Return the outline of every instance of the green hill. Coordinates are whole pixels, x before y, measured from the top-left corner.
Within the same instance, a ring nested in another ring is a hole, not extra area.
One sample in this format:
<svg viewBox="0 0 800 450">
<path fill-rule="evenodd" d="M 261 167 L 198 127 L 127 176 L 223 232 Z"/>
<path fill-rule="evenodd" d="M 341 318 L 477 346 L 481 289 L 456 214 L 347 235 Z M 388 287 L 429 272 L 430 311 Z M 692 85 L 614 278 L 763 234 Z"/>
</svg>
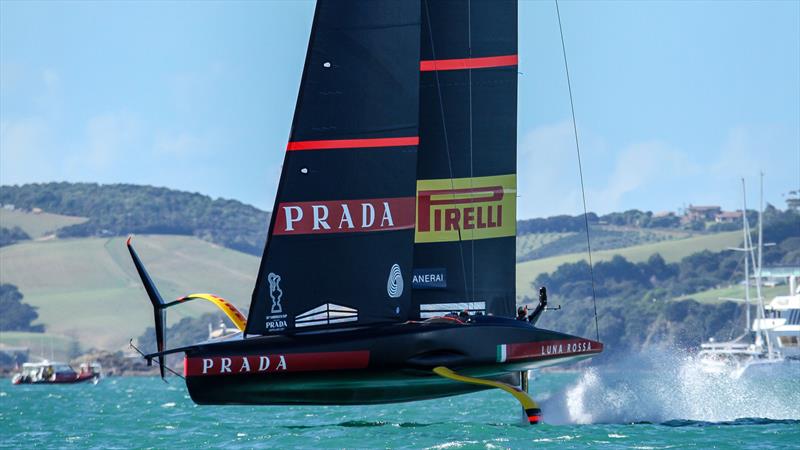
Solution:
<svg viewBox="0 0 800 450">
<path fill-rule="evenodd" d="M 16 285 L 24 295 L 24 301 L 38 308 L 39 322 L 45 324 L 47 332 L 78 338 L 84 347 L 118 348 L 126 344 L 129 338 L 139 336 L 152 322 L 151 308 L 125 247 L 123 237 L 109 238 L 60 239 L 45 241 L 28 241 L 0 249 L 0 275 L 2 282 Z M 194 292 L 211 292 L 230 300 L 246 312 L 258 268 L 258 258 L 187 236 L 137 236 L 134 241 L 138 251 L 164 297 L 168 299 Z M 213 306 L 198 302 L 171 309 L 168 314 L 170 324 L 185 316 L 194 316 L 213 310 Z"/>
<path fill-rule="evenodd" d="M 517 236 L 516 241 L 516 253 L 518 261 L 533 259 L 527 256 L 537 253 L 536 252 L 554 242 L 573 236 L 578 235 L 578 233 L 568 233 L 546 232 L 544 233 L 531 233 Z"/>
<path fill-rule="evenodd" d="M 19 227 L 33 239 L 38 239 L 53 234 L 58 230 L 62 228 L 87 222 L 88 218 L 62 215 L 45 212 L 35 213 L 17 210 L 11 210 L 0 208 L 0 227 L 8 228 Z"/>
<path fill-rule="evenodd" d="M 143 185 L 118 184 L 74 183 L 52 183 L 0 186 L 0 204 L 11 204 L 16 208 L 31 211 L 42 210 L 46 212 L 89 219 L 58 228 L 58 237 L 95 237 L 126 236 L 131 233 L 146 234 L 163 234 L 193 236 L 230 248 L 258 256 L 263 249 L 266 238 L 269 214 L 254 207 L 237 201 L 219 198 L 215 199 L 201 194 Z M 47 222 L 42 220 L 40 227 L 48 228 Z"/>
<path fill-rule="evenodd" d="M 593 251 L 618 249 L 664 241 L 686 239 L 699 234 L 688 230 L 643 228 L 626 226 L 591 225 L 591 240 Z M 586 248 L 586 237 L 585 232 L 562 233 L 549 232 L 524 234 L 517 237 L 517 261 L 521 262 L 547 258 L 555 256 L 584 252 Z"/>
<path fill-rule="evenodd" d="M 719 303 L 733 299 L 744 299 L 745 295 L 745 291 L 744 286 L 738 285 L 711 289 L 678 297 L 674 300 L 685 300 L 692 299 L 702 303 L 711 303 L 709 304 Z M 767 304 L 774 296 L 787 295 L 789 290 L 787 286 L 783 285 L 778 286 L 762 287 L 762 295 L 766 300 Z M 751 304 L 754 305 L 757 303 L 756 289 L 751 286 Z"/>
<path fill-rule="evenodd" d="M 122 237 L 28 241 L 0 249 L 0 273 L 3 282 L 16 285 L 25 296 L 24 301 L 39 308 L 40 323 L 46 324 L 47 332 L 78 338 L 84 347 L 117 348 L 125 345 L 129 338 L 139 336 L 152 322 L 151 309 L 131 262 Z M 258 258 L 187 236 L 136 236 L 134 242 L 143 260 L 165 298 L 174 298 L 192 292 L 212 292 L 230 300 L 243 311 L 247 309 L 258 267 Z M 702 236 L 595 253 L 595 261 L 606 260 L 619 253 L 632 261 L 644 261 L 654 252 L 660 252 L 667 261 L 677 261 L 682 257 L 703 249 L 716 250 L 738 244 L 739 234 L 734 232 Z M 518 264 L 518 294 L 534 297 L 530 284 L 539 273 L 554 270 L 558 265 L 583 259 L 585 254 L 571 254 Z M 215 310 L 211 305 L 196 303 L 171 309 L 168 314 L 171 324 L 184 317 L 193 317 Z"/>
<path fill-rule="evenodd" d="M 659 253 L 668 262 L 676 262 L 684 257 L 703 250 L 718 251 L 741 244 L 741 232 L 726 232 L 722 233 L 701 235 L 684 239 L 669 240 L 617 249 L 597 251 L 593 251 L 593 262 L 610 260 L 614 255 L 620 255 L 633 262 L 641 262 L 647 260 L 653 253 Z M 563 255 L 517 263 L 517 271 L 516 288 L 518 297 L 528 296 L 534 298 L 534 290 L 531 285 L 539 274 L 552 272 L 562 264 L 575 262 L 587 259 L 586 252 Z"/>
<path fill-rule="evenodd" d="M 15 204 L 16 210 L 0 209 L 0 226 L 10 228 L 19 227 L 35 239 L 0 248 L 0 282 L 16 285 L 24 296 L 23 301 L 38 308 L 39 320 L 48 333 L 81 340 L 81 346 L 117 349 L 152 325 L 152 312 L 123 242 L 129 232 L 141 233 L 134 243 L 165 298 L 173 298 L 193 292 L 212 292 L 228 299 L 246 312 L 258 267 L 258 256 L 263 248 L 269 214 L 234 200 L 213 199 L 203 195 L 147 186 L 76 183 L 51 183 L 0 187 L 0 204 Z M 679 228 L 678 223 L 660 223 L 650 213 L 635 210 L 598 217 L 590 214 L 595 262 L 609 260 L 617 254 L 637 263 L 659 252 L 667 262 L 674 262 L 702 250 L 717 251 L 740 244 L 740 231 L 698 235 Z M 553 272 L 560 265 L 585 259 L 584 216 L 561 216 L 518 222 L 517 247 L 517 275 L 517 295 L 535 297 L 531 284 L 540 273 Z M 169 310 L 170 323 L 216 310 L 210 305 L 196 303 Z M 707 293 L 709 301 L 716 294 Z"/>
</svg>

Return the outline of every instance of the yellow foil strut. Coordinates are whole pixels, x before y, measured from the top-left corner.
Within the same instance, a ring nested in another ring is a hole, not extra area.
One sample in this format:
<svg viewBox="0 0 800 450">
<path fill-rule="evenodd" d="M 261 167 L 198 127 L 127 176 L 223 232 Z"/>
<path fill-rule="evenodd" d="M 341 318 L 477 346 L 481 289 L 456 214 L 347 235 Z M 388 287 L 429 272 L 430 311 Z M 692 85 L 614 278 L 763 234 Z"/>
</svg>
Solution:
<svg viewBox="0 0 800 450">
<path fill-rule="evenodd" d="M 184 302 L 196 299 L 201 299 L 209 301 L 221 309 L 240 331 L 244 331 L 247 321 L 245 317 L 233 304 L 226 300 L 213 294 L 203 293 L 195 293 L 180 298 L 176 302 Z"/>
<path fill-rule="evenodd" d="M 433 368 L 433 372 L 440 376 L 456 381 L 471 384 L 482 385 L 497 388 L 506 391 L 515 397 L 519 402 L 524 410 L 530 424 L 537 424 L 541 419 L 541 410 L 538 405 L 529 395 L 519 388 L 502 382 L 471 377 L 461 375 L 446 367 L 442 366 Z"/>
</svg>

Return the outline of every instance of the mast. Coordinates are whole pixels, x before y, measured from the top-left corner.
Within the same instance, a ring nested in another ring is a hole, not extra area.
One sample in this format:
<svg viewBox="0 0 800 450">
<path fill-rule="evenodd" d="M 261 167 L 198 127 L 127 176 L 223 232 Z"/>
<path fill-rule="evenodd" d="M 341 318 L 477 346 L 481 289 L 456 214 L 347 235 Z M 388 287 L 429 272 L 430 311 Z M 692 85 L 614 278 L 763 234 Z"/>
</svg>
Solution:
<svg viewBox="0 0 800 450">
<path fill-rule="evenodd" d="M 752 328 L 750 309 L 750 295 L 749 272 L 749 268 L 748 251 L 749 247 L 748 243 L 749 239 L 749 229 L 747 215 L 745 178 L 742 178 L 743 199 L 742 220 L 743 218 L 744 257 L 745 285 L 746 322 L 745 333 L 749 334 Z"/>
<path fill-rule="evenodd" d="M 763 179 L 764 175 L 762 171 L 760 174 L 760 198 L 759 205 L 758 228 L 758 250 L 757 248 L 758 261 L 756 271 L 757 284 L 756 285 L 759 308 L 759 314 L 763 325 L 765 317 L 764 302 L 761 289 L 762 277 L 763 249 Z M 772 344 L 768 330 L 763 330 L 767 342 L 768 354 L 769 359 L 773 358 Z"/>
</svg>

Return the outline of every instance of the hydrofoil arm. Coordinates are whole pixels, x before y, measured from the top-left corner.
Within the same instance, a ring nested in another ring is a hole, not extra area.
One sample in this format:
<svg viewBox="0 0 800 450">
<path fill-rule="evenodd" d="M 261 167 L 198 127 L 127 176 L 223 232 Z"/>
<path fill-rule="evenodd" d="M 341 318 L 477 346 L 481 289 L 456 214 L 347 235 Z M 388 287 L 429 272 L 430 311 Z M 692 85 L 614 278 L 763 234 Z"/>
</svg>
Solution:
<svg viewBox="0 0 800 450">
<path fill-rule="evenodd" d="M 444 366 L 434 367 L 433 372 L 440 376 L 456 381 L 471 384 L 489 386 L 503 390 L 514 396 L 520 402 L 530 425 L 537 424 L 541 421 L 541 410 L 538 405 L 528 394 L 518 387 L 501 382 L 492 380 L 488 380 L 461 375 Z"/>
</svg>

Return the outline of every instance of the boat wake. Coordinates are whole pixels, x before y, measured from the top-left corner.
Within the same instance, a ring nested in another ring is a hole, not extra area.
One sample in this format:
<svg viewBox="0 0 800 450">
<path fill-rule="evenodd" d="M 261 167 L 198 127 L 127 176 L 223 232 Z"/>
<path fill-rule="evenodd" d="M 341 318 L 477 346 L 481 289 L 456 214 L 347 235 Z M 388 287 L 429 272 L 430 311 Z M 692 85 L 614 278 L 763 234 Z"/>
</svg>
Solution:
<svg viewBox="0 0 800 450">
<path fill-rule="evenodd" d="M 661 351 L 628 358 L 623 362 L 607 366 L 587 369 L 580 377 L 557 394 L 541 402 L 546 422 L 552 424 L 627 423 L 660 423 L 672 426 L 696 426 L 709 423 L 723 423 L 738 424 L 743 420 L 748 423 L 764 419 L 771 420 L 800 420 L 800 364 L 791 363 L 775 366 L 769 374 L 760 373 L 753 376 L 734 379 L 728 375 L 712 375 L 704 372 L 694 358 L 678 351 Z"/>
</svg>

